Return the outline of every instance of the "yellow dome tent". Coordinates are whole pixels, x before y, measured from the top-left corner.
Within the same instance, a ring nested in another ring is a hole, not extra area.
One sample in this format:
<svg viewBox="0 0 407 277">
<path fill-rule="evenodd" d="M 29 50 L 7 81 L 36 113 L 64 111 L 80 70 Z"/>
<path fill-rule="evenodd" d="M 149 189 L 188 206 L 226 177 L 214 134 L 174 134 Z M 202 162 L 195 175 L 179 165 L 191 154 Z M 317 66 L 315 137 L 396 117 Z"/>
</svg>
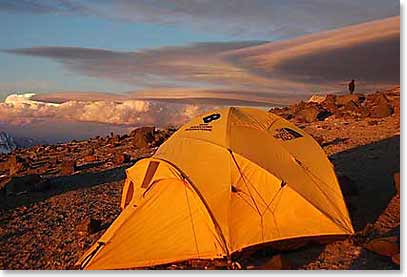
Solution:
<svg viewBox="0 0 407 277">
<path fill-rule="evenodd" d="M 126 171 L 127 177 L 123 190 L 121 205 L 123 211 L 103 235 L 83 256 L 77 263 L 84 269 L 124 269 L 150 266 L 192 259 L 210 259 L 226 257 L 249 246 L 301 238 L 314 238 L 354 234 L 353 227 L 332 165 L 318 144 L 312 137 L 289 122 L 269 112 L 247 108 L 227 108 L 205 114 L 194 119 L 182 127 L 160 146 L 153 157 L 141 160 Z"/>
</svg>

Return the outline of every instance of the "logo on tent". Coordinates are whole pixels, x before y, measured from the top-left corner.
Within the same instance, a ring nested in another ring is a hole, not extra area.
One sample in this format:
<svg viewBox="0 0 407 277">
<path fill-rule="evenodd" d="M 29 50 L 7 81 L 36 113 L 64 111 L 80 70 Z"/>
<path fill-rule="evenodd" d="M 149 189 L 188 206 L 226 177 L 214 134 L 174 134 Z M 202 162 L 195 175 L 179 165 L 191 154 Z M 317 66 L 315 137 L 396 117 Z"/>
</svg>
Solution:
<svg viewBox="0 0 407 277">
<path fill-rule="evenodd" d="M 202 118 L 202 119 L 204 123 L 201 123 L 201 124 L 188 127 L 185 131 L 212 131 L 212 126 L 208 124 L 215 120 L 217 120 L 222 116 L 218 113 L 214 113 L 214 114 L 209 115 Z"/>
<path fill-rule="evenodd" d="M 304 137 L 301 134 L 291 129 L 287 128 L 285 128 L 275 129 L 276 133 L 274 135 L 275 138 L 280 139 L 284 141 L 292 140 L 300 137 Z"/>
<path fill-rule="evenodd" d="M 218 119 L 222 116 L 218 113 L 213 113 L 215 114 L 212 114 L 203 118 L 203 122 L 206 123 L 210 123 L 210 122 Z"/>
</svg>

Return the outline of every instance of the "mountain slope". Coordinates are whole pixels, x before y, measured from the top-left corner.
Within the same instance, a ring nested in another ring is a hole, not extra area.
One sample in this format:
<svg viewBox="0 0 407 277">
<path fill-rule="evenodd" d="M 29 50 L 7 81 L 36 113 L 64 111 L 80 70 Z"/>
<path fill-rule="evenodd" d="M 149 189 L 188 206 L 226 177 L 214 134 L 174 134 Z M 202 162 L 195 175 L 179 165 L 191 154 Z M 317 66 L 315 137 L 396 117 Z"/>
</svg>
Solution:
<svg viewBox="0 0 407 277">
<path fill-rule="evenodd" d="M 17 146 L 12 136 L 5 132 L 0 132 L 0 153 L 2 153 L 6 154 L 11 153 L 15 148 L 16 150 Z"/>
</svg>

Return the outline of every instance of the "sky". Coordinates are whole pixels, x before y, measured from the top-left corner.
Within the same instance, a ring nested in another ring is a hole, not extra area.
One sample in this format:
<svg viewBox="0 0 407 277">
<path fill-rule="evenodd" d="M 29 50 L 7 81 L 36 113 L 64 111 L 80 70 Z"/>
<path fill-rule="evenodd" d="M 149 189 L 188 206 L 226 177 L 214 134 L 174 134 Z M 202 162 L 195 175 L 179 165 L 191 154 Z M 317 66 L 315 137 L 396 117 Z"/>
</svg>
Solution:
<svg viewBox="0 0 407 277">
<path fill-rule="evenodd" d="M 175 109 L 170 105 L 185 105 L 180 109 L 192 116 L 192 109 L 198 113 L 203 109 L 202 104 L 214 106 L 238 104 L 258 106 L 288 104 L 322 91 L 344 92 L 348 79 L 356 78 L 358 87 L 365 90 L 399 84 L 399 24 L 400 1 L 364 0 L 289 0 L 175 0 L 169 1 L 147 0 L 132 1 L 122 0 L 0 0 L 0 21 L 2 28 L 0 41 L 0 102 L 13 93 L 36 92 L 44 101 L 57 98 L 61 101 L 133 101 L 130 106 L 138 107 L 142 105 L 155 108 L 137 110 L 136 118 L 160 109 Z M 0 125 L 8 130 L 32 123 L 25 117 L 43 107 L 37 103 L 28 109 L 26 104 L 13 106 L 9 100 L 7 107 L 1 103 Z M 156 116 L 148 120 L 122 120 L 80 119 L 69 116 L 70 121 L 130 127 L 139 124 L 174 124 L 182 121 L 164 122 Z M 14 117 L 4 115 L 5 110 Z M 53 117 L 60 112 L 52 111 Z M 372 57 L 377 59 L 372 66 Z M 50 118 L 44 113 L 41 118 Z M 59 120 L 67 120 L 63 115 Z M 42 126 L 48 125 L 41 121 Z"/>
</svg>

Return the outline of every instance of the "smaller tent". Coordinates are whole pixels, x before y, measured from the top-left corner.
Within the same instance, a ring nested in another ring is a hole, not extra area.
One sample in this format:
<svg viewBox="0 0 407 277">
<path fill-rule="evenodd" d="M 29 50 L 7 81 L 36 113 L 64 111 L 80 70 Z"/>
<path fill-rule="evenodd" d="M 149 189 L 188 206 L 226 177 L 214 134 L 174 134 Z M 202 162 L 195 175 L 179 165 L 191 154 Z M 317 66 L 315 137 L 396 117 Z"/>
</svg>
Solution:
<svg viewBox="0 0 407 277">
<path fill-rule="evenodd" d="M 243 249 L 268 243 L 295 242 L 311 238 L 324 238 L 350 235 L 354 232 L 344 200 L 332 165 L 318 144 L 312 137 L 291 123 L 271 113 L 250 108 L 228 108 L 207 113 L 192 120 L 183 126 L 164 143 L 151 158 L 141 160 L 126 171 L 127 175 L 121 201 L 122 212 L 106 232 L 83 256 L 77 263 L 86 269 L 124 269 L 150 266 L 193 259 L 207 259 L 226 258 Z"/>
</svg>

